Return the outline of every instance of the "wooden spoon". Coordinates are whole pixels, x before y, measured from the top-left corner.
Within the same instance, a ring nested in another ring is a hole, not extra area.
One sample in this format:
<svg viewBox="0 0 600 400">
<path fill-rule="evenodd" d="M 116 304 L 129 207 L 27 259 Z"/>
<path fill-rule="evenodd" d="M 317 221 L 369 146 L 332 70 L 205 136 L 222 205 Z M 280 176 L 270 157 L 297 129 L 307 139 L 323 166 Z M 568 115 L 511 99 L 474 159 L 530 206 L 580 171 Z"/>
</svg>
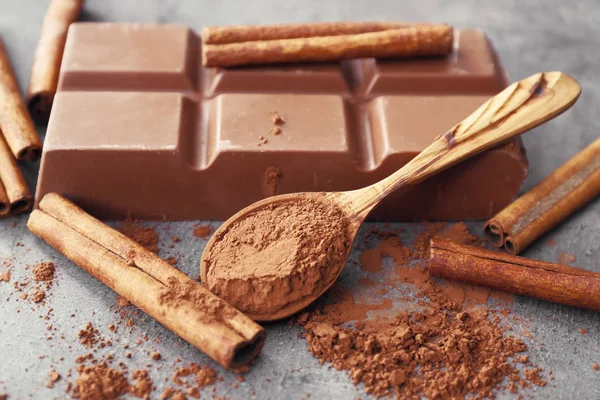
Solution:
<svg viewBox="0 0 600 400">
<path fill-rule="evenodd" d="M 390 176 L 370 186 L 357 190 L 342 192 L 314 192 L 294 193 L 271 197 L 250 205 L 233 216 L 222 225 L 208 243 L 204 251 L 201 263 L 201 273 L 202 281 L 210 284 L 207 277 L 208 269 L 204 259 L 220 236 L 227 233 L 228 227 L 260 209 L 272 204 L 307 199 L 336 205 L 346 213 L 350 223 L 350 244 L 353 241 L 362 223 L 374 207 L 389 194 L 398 189 L 425 179 L 449 167 L 454 164 L 526 131 L 558 115 L 575 103 L 581 91 L 581 87 L 575 79 L 561 72 L 538 73 L 511 85 L 485 103 L 469 116 L 439 137 L 429 146 L 402 168 Z M 311 296 L 289 304 L 272 313 L 266 312 L 261 315 L 247 314 L 255 320 L 266 321 L 279 319 L 292 315 L 310 304 L 331 287 L 341 272 L 352 247 L 348 246 L 347 252 L 343 262 L 329 267 L 336 269 L 329 282 L 326 282 L 323 289 Z M 268 309 L 268 298 L 264 298 L 265 309 Z"/>
</svg>

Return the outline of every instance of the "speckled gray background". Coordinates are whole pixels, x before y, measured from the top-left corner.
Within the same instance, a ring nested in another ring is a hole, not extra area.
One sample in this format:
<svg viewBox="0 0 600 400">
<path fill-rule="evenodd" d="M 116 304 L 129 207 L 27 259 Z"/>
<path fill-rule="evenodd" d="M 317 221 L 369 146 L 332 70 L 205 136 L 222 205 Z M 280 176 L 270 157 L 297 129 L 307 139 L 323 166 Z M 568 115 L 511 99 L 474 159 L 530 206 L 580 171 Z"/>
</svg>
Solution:
<svg viewBox="0 0 600 400">
<path fill-rule="evenodd" d="M 183 23 L 197 29 L 205 25 L 307 21 L 385 19 L 447 22 L 460 27 L 481 27 L 490 35 L 511 77 L 518 80 L 541 70 L 561 70 L 574 75 L 581 83 L 584 92 L 575 107 L 568 113 L 524 136 L 530 161 L 530 174 L 524 189 L 529 188 L 600 135 L 600 4 L 598 0 L 574 1 L 550 0 L 528 1 L 433 0 L 275 1 L 165 1 L 87 0 L 84 16 L 86 20 Z M 0 283 L 0 393 L 8 393 L 11 399 L 42 398 L 64 398 L 64 378 L 53 390 L 45 388 L 51 365 L 62 374 L 74 366 L 74 357 L 88 352 L 77 340 L 77 331 L 91 320 L 106 338 L 121 340 L 118 346 L 108 349 L 118 360 L 124 357 L 123 344 L 132 344 L 133 358 L 127 362 L 131 370 L 151 362 L 146 351 L 159 351 L 165 360 L 150 367 L 159 394 L 172 373 L 175 358 L 215 366 L 224 380 L 216 385 L 216 393 L 231 398 L 249 398 L 253 390 L 258 398 L 299 399 L 309 392 L 312 398 L 347 398 L 366 397 L 361 388 L 354 387 L 344 373 L 320 365 L 307 351 L 305 341 L 297 337 L 298 329 L 281 323 L 267 325 L 268 337 L 261 357 L 237 389 L 232 388 L 235 379 L 179 338 L 146 316 L 140 317 L 134 333 L 121 328 L 119 335 L 111 334 L 106 327 L 117 320 L 111 308 L 116 298 L 113 292 L 30 234 L 25 227 L 26 216 L 0 221 L 0 261 L 13 258 L 13 280 L 22 280 L 31 274 L 24 265 L 52 259 L 58 266 L 56 282 L 44 306 L 39 306 L 20 300 L 10 284 Z M 539 398 L 600 399 L 600 373 L 592 370 L 592 364 L 599 361 L 600 317 L 595 313 L 519 297 L 512 307 L 515 314 L 527 321 L 527 326 L 514 326 L 517 334 L 531 333 L 535 340 L 526 339 L 531 346 L 530 358 L 542 368 L 553 371 L 555 380 L 545 387 L 524 392 Z M 576 255 L 575 266 L 600 271 L 600 201 L 596 200 L 526 251 L 525 256 L 556 262 L 561 251 Z M 14 65 L 22 90 L 26 86 L 41 22 L 48 2 L 32 0 L 0 0 L 0 31 Z M 175 256 L 181 269 L 194 276 L 205 241 L 192 236 L 193 223 L 161 223 L 156 227 L 167 245 L 172 234 L 183 239 L 172 249 L 163 244 L 160 256 Z M 359 251 L 355 251 L 341 278 L 349 286 L 364 274 L 359 268 Z M 24 165 L 30 185 L 34 186 L 38 165 Z M 408 228 L 404 238 L 410 240 L 413 224 L 395 224 L 391 228 Z M 371 246 L 360 237 L 356 250 Z M 141 334 L 150 339 L 141 345 L 135 345 Z M 51 307 L 50 320 L 41 319 Z M 470 227 L 479 231 L 480 223 L 471 223 Z M 589 330 L 585 336 L 579 333 L 580 327 Z M 556 240 L 557 246 L 549 245 L 547 239 Z M 57 330 L 46 331 L 49 323 Z M 511 398 L 503 392 L 500 398 Z"/>
</svg>

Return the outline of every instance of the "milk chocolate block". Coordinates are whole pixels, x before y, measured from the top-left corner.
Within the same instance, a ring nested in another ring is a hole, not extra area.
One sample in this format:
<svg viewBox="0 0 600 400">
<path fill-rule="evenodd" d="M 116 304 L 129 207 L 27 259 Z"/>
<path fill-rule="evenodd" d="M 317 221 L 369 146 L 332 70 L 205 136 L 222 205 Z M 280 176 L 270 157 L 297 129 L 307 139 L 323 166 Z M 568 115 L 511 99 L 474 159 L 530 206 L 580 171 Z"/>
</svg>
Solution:
<svg viewBox="0 0 600 400">
<path fill-rule="evenodd" d="M 402 167 L 436 138 L 506 86 L 506 77 L 484 33 L 476 30 L 457 31 L 453 53 L 449 57 L 383 61 L 363 59 L 317 64 L 275 65 L 222 69 L 201 67 L 200 39 L 184 26 L 92 23 L 73 23 L 68 35 L 59 84 L 47 132 L 37 193 L 38 200 L 49 192 L 61 193 L 102 219 L 122 219 L 129 214 L 139 219 L 225 219 L 252 202 L 276 194 L 303 191 L 349 190 L 369 185 Z M 520 141 L 512 141 L 465 161 L 424 182 L 390 196 L 372 215 L 377 220 L 440 220 L 488 218 L 507 205 L 516 196 L 527 174 L 527 161 Z"/>
</svg>

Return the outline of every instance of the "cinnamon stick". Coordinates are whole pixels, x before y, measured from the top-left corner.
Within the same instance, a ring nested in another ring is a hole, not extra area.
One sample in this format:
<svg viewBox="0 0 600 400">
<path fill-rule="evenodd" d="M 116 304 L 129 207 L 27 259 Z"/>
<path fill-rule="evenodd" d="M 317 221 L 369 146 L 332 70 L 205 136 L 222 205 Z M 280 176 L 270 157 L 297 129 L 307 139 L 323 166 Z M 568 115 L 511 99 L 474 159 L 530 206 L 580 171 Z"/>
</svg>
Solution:
<svg viewBox="0 0 600 400">
<path fill-rule="evenodd" d="M 0 133 L 0 217 L 19 213 L 29 209 L 32 204 L 32 199 L 31 194 L 15 159 L 2 135 Z"/>
<path fill-rule="evenodd" d="M 38 210 L 33 211 L 28 222 L 28 227 L 31 231 L 88 272 L 226 368 L 236 371 L 247 369 L 247 364 L 258 355 L 264 342 L 265 332 L 261 327 L 237 310 L 140 245 L 87 214 L 74 204 L 55 193 L 49 193 L 40 201 Z"/>
<path fill-rule="evenodd" d="M 431 275 L 443 278 L 526 296 L 534 297 L 539 299 L 593 310 L 600 311 L 600 273 L 593 272 L 562 265 L 533 260 L 509 254 L 491 251 L 475 247 L 458 244 L 442 238 L 433 238 L 431 242 L 429 271 Z"/>
<path fill-rule="evenodd" d="M 0 129 L 15 158 L 19 160 L 34 160 L 40 157 L 42 145 L 26 107 L 22 99 L 16 79 L 5 48 L 0 38 Z"/>
<path fill-rule="evenodd" d="M 283 39 L 249 41 L 237 43 L 217 44 L 209 44 L 203 43 L 203 66 L 208 67 L 222 67 L 257 64 L 329 61 L 353 58 L 373 57 L 381 58 L 446 55 L 451 52 L 453 41 L 453 28 L 448 25 L 414 25 L 376 32 Z"/>
<path fill-rule="evenodd" d="M 288 24 L 266 25 L 249 25 L 204 27 L 201 32 L 202 39 L 205 44 L 224 44 L 254 41 L 259 41 L 326 36 L 330 36 L 347 35 L 381 31 L 386 30 L 409 26 L 408 24 L 395 23 L 389 22 L 324 22 L 322 23 L 308 23 Z"/>
<path fill-rule="evenodd" d="M 485 226 L 485 233 L 495 247 L 504 247 L 509 253 L 516 254 L 520 252 L 542 235 L 560 223 L 577 210 L 600 194 L 600 137 L 584 150 L 569 160 L 528 192 L 519 198 L 487 222 Z"/>
<path fill-rule="evenodd" d="M 64 50 L 68 28 L 72 22 L 76 21 L 82 8 L 84 0 L 52 0 L 49 6 L 43 21 L 39 39 L 34 58 L 27 95 L 28 107 L 34 118 L 43 121 L 47 121 L 49 116 L 54 96 L 56 93 L 60 67 Z"/>
</svg>

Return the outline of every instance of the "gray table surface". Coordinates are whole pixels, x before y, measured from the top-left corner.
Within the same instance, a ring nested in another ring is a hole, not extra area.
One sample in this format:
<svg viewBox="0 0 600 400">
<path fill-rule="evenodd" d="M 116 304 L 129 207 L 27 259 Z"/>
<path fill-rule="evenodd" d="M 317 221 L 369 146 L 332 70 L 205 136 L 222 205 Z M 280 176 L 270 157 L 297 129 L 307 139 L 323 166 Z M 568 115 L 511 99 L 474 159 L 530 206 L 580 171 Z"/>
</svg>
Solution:
<svg viewBox="0 0 600 400">
<path fill-rule="evenodd" d="M 210 1 L 182 0 L 158 1 L 88 0 L 83 17 L 88 20 L 160 23 L 182 23 L 198 29 L 205 25 L 342 20 L 376 20 L 380 19 L 448 22 L 459 27 L 480 27 L 490 35 L 512 79 L 519 79 L 541 70 L 561 70 L 576 76 L 584 89 L 578 103 L 570 112 L 523 136 L 531 163 L 525 191 L 595 139 L 600 134 L 600 68 L 600 2 L 596 0 L 573 1 L 551 0 L 528 1 L 432 0 L 408 1 L 355 0 L 351 1 Z M 117 295 L 29 233 L 25 226 L 27 215 L 0 221 L 0 260 L 13 259 L 13 280 L 22 281 L 31 274 L 24 266 L 47 260 L 54 261 L 58 267 L 56 282 L 43 307 L 19 300 L 11 284 L 0 284 L 0 393 L 7 393 L 12 398 L 64 398 L 65 379 L 53 389 L 45 388 L 51 365 L 63 374 L 75 365 L 73 358 L 88 351 L 77 340 L 77 331 L 91 320 L 106 337 L 112 337 L 106 326 L 116 320 L 111 308 Z M 128 369 L 142 368 L 150 361 L 146 352 L 158 350 L 165 360 L 150 369 L 159 395 L 172 371 L 173 360 L 179 356 L 184 362 L 209 363 L 225 380 L 216 385 L 216 393 L 233 398 L 249 398 L 252 390 L 258 398 L 300 398 L 309 393 L 315 398 L 347 398 L 366 397 L 361 387 L 355 387 L 345 373 L 321 365 L 307 352 L 305 340 L 297 337 L 298 328 L 281 323 L 269 324 L 266 346 L 256 364 L 236 390 L 231 387 L 236 377 L 225 372 L 206 357 L 147 316 L 141 316 L 133 333 L 120 329 L 120 344 L 130 343 L 135 351 Z M 535 340 L 526 339 L 531 346 L 530 358 L 542 368 L 553 371 L 555 380 L 545 387 L 525 391 L 537 398 L 600 399 L 600 374 L 590 367 L 599 361 L 600 319 L 595 313 L 520 297 L 512 307 L 515 314 L 525 319 Z M 600 201 L 596 200 L 525 252 L 524 256 L 556 262 L 561 251 L 576 255 L 575 266 L 600 271 Z M 22 89 L 26 87 L 40 27 L 47 3 L 39 0 L 0 0 L 0 32 L 6 44 Z M 183 239 L 172 249 L 162 245 L 161 257 L 177 256 L 180 269 L 194 276 L 198 273 L 198 263 L 205 241 L 192 236 L 193 222 L 157 224 L 157 229 L 166 244 L 172 234 Z M 361 277 L 357 250 L 340 278 L 349 285 Z M 31 188 L 35 186 L 38 164 L 23 165 Z M 106 350 L 122 360 L 125 352 L 118 346 Z M 46 340 L 48 323 L 54 325 L 53 340 Z M 149 341 L 137 346 L 138 336 L 148 334 Z M 41 318 L 51 307 L 52 313 L 49 321 Z M 394 224 L 392 228 L 410 228 L 411 224 Z M 547 239 L 554 239 L 559 245 L 549 246 Z M 581 327 L 589 330 L 586 336 L 578 332 Z M 480 223 L 470 223 L 475 230 L 480 230 Z M 510 398 L 506 393 L 500 393 L 499 398 Z M 369 244 L 359 239 L 361 248 Z M 517 335 L 525 331 L 515 326 Z"/>
</svg>

